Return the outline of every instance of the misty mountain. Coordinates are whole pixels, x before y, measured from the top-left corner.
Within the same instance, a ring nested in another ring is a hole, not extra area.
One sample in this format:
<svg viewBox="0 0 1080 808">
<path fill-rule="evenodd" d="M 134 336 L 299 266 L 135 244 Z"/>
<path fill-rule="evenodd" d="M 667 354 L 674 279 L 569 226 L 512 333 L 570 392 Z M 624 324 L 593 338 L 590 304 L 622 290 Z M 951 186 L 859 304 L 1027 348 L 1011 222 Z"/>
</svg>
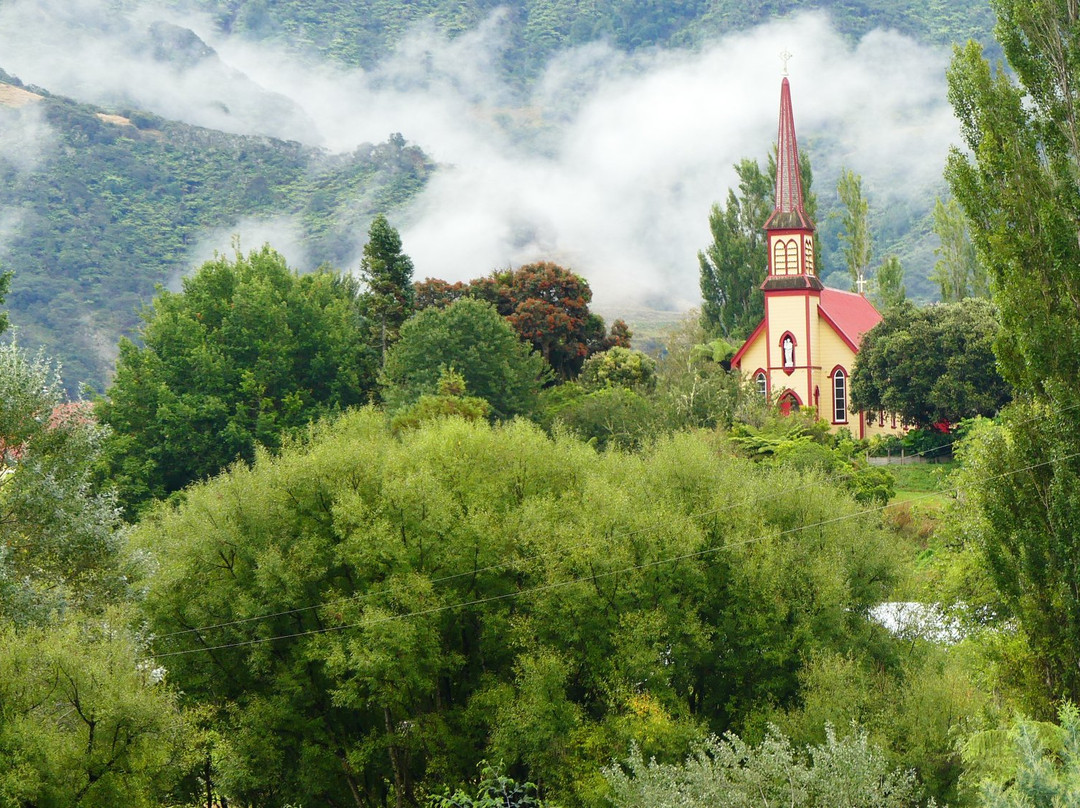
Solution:
<svg viewBox="0 0 1080 808">
<path fill-rule="evenodd" d="M 846 283 L 837 241 L 835 181 L 842 167 L 863 173 L 875 232 L 876 260 L 896 252 L 906 264 L 909 295 L 930 299 L 934 240 L 927 223 L 949 144 L 959 139 L 943 86 L 950 41 L 989 33 L 989 10 L 974 0 L 708 2 L 451 0 L 333 2 L 322 0 L 0 0 L 0 67 L 10 74 L 0 89 L 0 262 L 17 273 L 9 301 L 21 341 L 45 347 L 65 360 L 67 381 L 102 386 L 119 336 L 158 283 L 175 284 L 180 274 L 239 234 L 245 248 L 268 240 L 301 269 L 326 261 L 352 269 L 372 212 L 390 211 L 420 276 L 463 281 L 512 264 L 552 259 L 586 276 L 600 305 L 683 309 L 697 302 L 697 251 L 708 244 L 708 206 L 726 197 L 735 162 L 747 156 L 764 162 L 775 133 L 780 50 L 795 52 L 792 76 L 799 141 L 814 165 L 826 281 Z"/>
<path fill-rule="evenodd" d="M 20 342 L 41 346 L 63 362 L 68 384 L 86 382 L 100 390 L 112 366 L 119 335 L 136 324 L 138 311 L 150 299 L 156 284 L 174 285 L 195 260 L 209 257 L 212 247 L 199 244 L 209 231 L 243 230 L 244 250 L 268 240 L 284 248 L 301 243 L 289 256 L 303 270 L 327 263 L 343 268 L 354 262 L 373 213 L 393 209 L 414 196 L 432 168 L 427 156 L 400 137 L 340 154 L 266 137 L 238 136 L 167 120 L 139 111 L 110 112 L 31 88 L 20 88 L 10 76 L 0 86 L 0 233 L 5 235 L 2 268 L 15 271 L 8 303 Z M 34 127 L 40 138 L 12 138 Z"/>
<path fill-rule="evenodd" d="M 928 43 L 947 44 L 974 38 L 988 41 L 994 18 L 985 0 L 953 0 L 947 3 L 924 0 L 761 0 L 757 2 L 718 2 L 714 0 L 674 0 L 660 3 L 649 0 L 595 0 L 586 4 L 570 0 L 423 0 L 419 2 L 294 0 L 172 0 L 176 8 L 195 6 L 210 13 L 220 31 L 316 52 L 347 65 L 372 68 L 393 51 L 411 29 L 426 23 L 451 36 L 474 29 L 497 8 L 506 16 L 508 45 L 501 61 L 506 74 L 523 79 L 534 78 L 557 52 L 601 40 L 627 53 L 650 48 L 683 48 L 801 11 L 828 11 L 839 31 L 855 39 L 876 28 L 891 29 Z"/>
</svg>

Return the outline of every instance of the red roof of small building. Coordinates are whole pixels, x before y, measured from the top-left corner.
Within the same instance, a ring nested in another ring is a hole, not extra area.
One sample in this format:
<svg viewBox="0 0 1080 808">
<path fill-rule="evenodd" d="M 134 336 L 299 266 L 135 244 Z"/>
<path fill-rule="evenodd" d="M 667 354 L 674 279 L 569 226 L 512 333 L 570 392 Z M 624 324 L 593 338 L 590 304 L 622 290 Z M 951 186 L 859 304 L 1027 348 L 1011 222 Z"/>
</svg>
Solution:
<svg viewBox="0 0 1080 808">
<path fill-rule="evenodd" d="M 842 291 L 826 287 L 820 292 L 819 311 L 850 347 L 857 352 L 863 335 L 881 321 L 882 316 L 872 304 L 863 296 L 855 293 Z"/>
</svg>

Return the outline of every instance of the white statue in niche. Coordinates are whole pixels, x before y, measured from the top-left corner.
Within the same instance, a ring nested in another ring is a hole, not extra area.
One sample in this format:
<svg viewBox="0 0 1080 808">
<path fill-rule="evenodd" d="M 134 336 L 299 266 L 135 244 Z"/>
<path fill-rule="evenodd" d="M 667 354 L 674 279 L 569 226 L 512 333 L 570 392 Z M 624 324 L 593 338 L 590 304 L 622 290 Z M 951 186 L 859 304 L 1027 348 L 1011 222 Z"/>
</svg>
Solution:
<svg viewBox="0 0 1080 808">
<path fill-rule="evenodd" d="M 784 368 L 794 368 L 794 343 L 793 339 L 790 335 L 786 335 L 782 342 Z"/>
</svg>

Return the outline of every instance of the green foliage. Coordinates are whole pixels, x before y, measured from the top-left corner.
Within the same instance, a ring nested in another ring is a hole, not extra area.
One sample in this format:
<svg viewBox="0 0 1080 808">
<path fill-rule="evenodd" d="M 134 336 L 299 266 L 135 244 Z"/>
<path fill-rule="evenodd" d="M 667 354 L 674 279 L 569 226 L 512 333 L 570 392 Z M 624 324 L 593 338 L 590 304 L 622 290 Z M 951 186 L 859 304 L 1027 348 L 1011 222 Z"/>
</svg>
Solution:
<svg viewBox="0 0 1080 808">
<path fill-rule="evenodd" d="M 968 534 L 1001 597 L 1012 612 L 1033 654 L 1042 705 L 1064 696 L 1074 701 L 1080 698 L 1080 672 L 1075 664 L 1080 637 L 1075 559 L 1080 538 L 1075 518 L 1080 464 L 1077 460 L 1080 419 L 1075 390 L 1080 363 L 1080 327 L 1074 302 L 1080 287 L 1080 244 L 1077 240 L 1076 214 L 1080 201 L 1076 178 L 1080 162 L 1080 126 L 1074 111 L 1078 104 L 1077 67 L 1080 54 L 1074 5 L 1064 2 L 1032 3 L 995 0 L 996 33 L 1011 69 L 992 70 L 976 44 L 956 51 L 948 74 L 950 95 L 968 152 L 952 151 L 946 176 L 970 224 L 978 256 L 987 267 L 1003 327 L 996 348 L 1003 376 L 1017 389 L 1018 401 L 1008 409 L 999 428 L 980 429 L 972 443 Z"/>
<path fill-rule="evenodd" d="M 459 417 L 469 421 L 487 419 L 491 413 L 491 406 L 484 399 L 465 395 L 467 385 L 464 377 L 451 368 L 445 368 L 439 380 L 437 395 L 422 395 L 415 404 L 406 407 L 393 416 L 391 423 L 392 430 L 396 433 L 403 429 L 414 428 L 425 422 L 438 418 Z"/>
<path fill-rule="evenodd" d="M 300 276 L 288 268 L 283 257 L 267 246 L 258 251 L 210 260 L 184 280 L 181 293 L 161 292 L 144 315 L 140 347 L 128 340 L 122 340 L 115 379 L 97 406 L 98 416 L 114 431 L 109 440 L 111 472 L 126 507 L 134 510 L 149 499 L 167 496 L 195 480 L 211 476 L 238 459 L 252 461 L 257 446 L 277 447 L 286 433 L 331 412 L 364 402 L 374 385 L 374 358 L 366 345 L 357 284 L 352 278 L 327 271 Z"/>
<path fill-rule="evenodd" d="M 715 355 L 725 356 L 728 346 L 714 342 L 706 344 L 706 335 L 698 317 L 691 316 L 669 334 L 665 342 L 664 351 L 657 364 L 657 384 L 653 399 L 656 405 L 660 425 L 669 430 L 728 427 L 738 415 L 746 415 L 746 410 L 764 406 L 756 398 L 743 395 L 740 375 L 729 371 Z"/>
<path fill-rule="evenodd" d="M 97 484 L 95 471 L 106 432 L 93 423 L 88 407 L 67 404 L 56 365 L 39 356 L 31 359 L 15 344 L 0 345 L 0 576 L 0 615 L 21 625 L 44 621 L 74 607 L 98 609 L 124 589 L 118 562 L 120 521 L 114 498 Z"/>
<path fill-rule="evenodd" d="M 1018 718 L 1008 730 L 982 734 L 969 739 L 964 750 L 967 759 L 984 778 L 979 804 L 983 808 L 1019 808 L 1029 806 L 1044 808 L 1075 805 L 1080 799 L 1080 714 L 1072 702 L 1064 702 L 1058 712 L 1059 725 Z"/>
<path fill-rule="evenodd" d="M 388 354 L 383 376 L 384 397 L 390 410 L 395 411 L 418 400 L 422 395 L 435 393 L 440 377 L 447 367 L 459 370 L 472 394 L 486 401 L 496 418 L 504 419 L 532 413 L 536 407 L 538 393 L 549 372 L 541 356 L 530 349 L 491 305 L 475 299 L 460 299 L 445 309 L 429 308 L 420 312 L 402 326 L 400 339 Z"/>
<path fill-rule="evenodd" d="M 907 304 L 886 311 L 882 321 L 865 334 L 852 373 L 852 404 L 864 410 L 894 412 L 907 423 L 927 428 L 940 423 L 953 424 L 965 418 L 996 413 L 1010 398 L 1010 390 L 999 374 L 993 346 L 1000 330 L 996 311 L 987 300 L 967 299 L 959 303 L 936 305 L 920 309 Z"/>
<path fill-rule="evenodd" d="M 875 276 L 876 286 L 875 302 L 880 310 L 886 311 L 902 304 L 906 298 L 906 287 L 903 282 L 904 270 L 899 258 L 894 255 L 890 255 L 885 257 Z"/>
<path fill-rule="evenodd" d="M 798 808 L 830 808 L 841 805 L 856 808 L 900 808 L 918 805 L 919 792 L 913 773 L 891 769 L 883 752 L 869 743 L 866 732 L 855 727 L 850 734 L 839 739 L 832 727 L 827 725 L 825 742 L 799 751 L 774 727 L 770 727 L 761 743 L 754 747 L 733 734 L 708 739 L 682 764 L 665 764 L 648 761 L 634 748 L 624 768 L 613 768 L 604 772 L 612 788 L 612 801 L 617 808 L 704 808 L 719 805 L 745 806 L 778 804 Z"/>
<path fill-rule="evenodd" d="M 5 243 L 5 264 L 14 271 L 9 298 L 12 319 L 25 343 L 43 346 L 63 363 L 68 389 L 77 390 L 81 380 L 102 391 L 116 355 L 110 350 L 122 333 L 138 325 L 138 312 L 153 295 L 156 284 L 171 284 L 190 267 L 192 248 L 206 232 L 240 220 L 288 216 L 297 222 L 312 267 L 328 263 L 339 267 L 353 256 L 356 234 L 377 210 L 388 210 L 408 200 L 423 184 L 432 166 L 420 150 L 399 139 L 376 145 L 364 145 L 347 154 L 333 154 L 291 142 L 227 134 L 158 119 L 148 128 L 110 123 L 98 118 L 99 109 L 50 96 L 37 104 L 58 141 L 30 171 L 0 159 L 0 204 L 21 211 L 18 228 Z M 0 115 L 13 116 L 30 113 L 2 108 Z"/>
<path fill-rule="evenodd" d="M 638 392 L 621 386 L 606 386 L 586 393 L 559 410 L 558 419 L 577 436 L 602 450 L 610 446 L 626 449 L 638 449 L 656 434 L 656 413 L 651 401 Z"/>
<path fill-rule="evenodd" d="M 630 348 L 631 333 L 625 322 L 617 319 L 608 334 L 602 318 L 588 310 L 593 293 L 584 278 L 552 262 L 544 261 L 502 271 L 469 282 L 449 284 L 442 280 L 429 278 L 415 285 L 418 308 L 445 308 L 463 296 L 488 302 L 506 319 L 522 339 L 541 355 L 563 381 L 576 377 L 588 356 L 615 347 Z"/>
<path fill-rule="evenodd" d="M 707 332 L 728 337 L 739 337 L 748 334 L 764 315 L 764 297 L 759 287 L 767 267 L 766 247 L 763 226 L 772 208 L 772 182 L 755 160 L 743 159 L 735 167 L 739 180 L 739 196 L 734 189 L 729 190 L 726 206 L 713 205 L 709 218 L 712 244 L 698 255 L 702 300 L 702 324 Z"/>
<path fill-rule="evenodd" d="M 986 270 L 978 259 L 974 245 L 970 239 L 965 215 L 955 198 L 950 198 L 947 206 L 938 198 L 935 203 L 933 213 L 934 231 L 940 241 L 940 246 L 934 250 L 939 258 L 930 277 L 940 288 L 942 302 L 948 303 L 957 302 L 969 296 L 990 298 L 990 291 Z"/>
<path fill-rule="evenodd" d="M 536 795 L 536 784 L 529 782 L 520 783 L 484 763 L 481 766 L 481 780 L 473 796 L 459 789 L 454 794 L 432 795 L 428 802 L 428 808 L 543 808 L 543 803 Z"/>
<path fill-rule="evenodd" d="M 613 387 L 651 391 L 656 387 L 656 361 L 642 352 L 620 347 L 612 347 L 606 351 L 593 355 L 584 363 L 579 380 L 586 391 Z"/>
<path fill-rule="evenodd" d="M 1075 453 L 1075 435 L 1068 430 L 1073 420 L 1038 403 L 1014 403 L 1003 413 L 1000 425 L 981 424 L 964 444 L 963 469 L 958 474 L 958 484 L 965 495 L 962 517 L 963 537 L 978 550 L 980 560 L 1009 612 L 1014 615 L 1035 652 L 1044 704 L 1063 695 L 1071 699 L 1080 694 L 1080 671 L 1076 670 L 1074 649 L 1080 648 L 1080 623 L 1076 608 L 1074 560 L 1080 550 L 1080 538 L 1072 527 L 1074 510 L 1080 506 L 1080 490 L 1075 463 L 1069 461 Z"/>
<path fill-rule="evenodd" d="M 0 624 L 0 805 L 69 806 L 81 808 L 106 808 L 122 805 L 150 808 L 163 804 L 186 767 L 187 727 L 177 707 L 175 695 L 164 683 L 164 669 L 156 668 L 135 639 L 115 622 L 124 623 L 123 615 L 115 614 L 99 620 L 67 620 L 51 626 L 17 628 Z"/>
<path fill-rule="evenodd" d="M 917 774 L 923 793 L 940 804 L 964 804 L 963 765 L 957 740 L 993 724 L 993 710 L 966 648 L 947 647 L 907 633 L 907 641 L 890 657 L 888 665 L 869 665 L 848 655 L 819 655 L 809 661 L 802 674 L 803 698 L 796 708 L 780 713 L 765 711 L 797 745 L 819 744 L 827 739 L 822 727 L 831 724 L 862 727 L 872 744 L 882 750 L 891 765 Z"/>
<path fill-rule="evenodd" d="M 382 363 L 385 367 L 387 348 L 397 340 L 401 325 L 415 310 L 415 292 L 412 281 L 413 264 L 410 258 L 402 252 L 402 244 L 399 234 L 388 222 L 382 213 L 374 218 L 369 230 L 367 243 L 364 248 L 359 273 L 366 287 L 363 305 L 375 332 L 373 341 L 378 345 Z"/>
<path fill-rule="evenodd" d="M 837 192 L 844 209 L 841 214 L 842 222 L 842 229 L 839 234 L 839 240 L 843 244 L 842 253 L 851 278 L 851 291 L 861 291 L 860 282 L 866 278 L 872 254 L 872 238 L 869 221 L 869 203 L 862 193 L 862 177 L 847 169 L 842 169 L 837 188 Z"/>
<path fill-rule="evenodd" d="M 868 608 L 883 597 L 896 573 L 896 552 L 877 524 L 816 478 L 719 454 L 711 444 L 685 434 L 661 440 L 636 454 L 599 453 L 567 437 L 551 439 L 523 420 L 500 426 L 445 418 L 392 437 L 380 412 L 357 411 L 315 429 L 309 440 L 188 490 L 183 503 L 156 511 L 136 529 L 132 547 L 148 557 L 145 604 L 158 656 L 189 703 L 211 713 L 218 732 L 212 755 L 214 780 L 233 802 L 382 805 L 469 780 L 479 759 L 500 759 L 560 805 L 596 804 L 607 788 L 595 772 L 635 740 L 660 760 L 679 759 L 705 727 L 719 733 L 738 726 L 760 704 L 794 705 L 804 661 L 817 651 L 873 654 L 881 634 L 865 619 Z"/>
<path fill-rule="evenodd" d="M 734 425 L 730 433 L 732 442 L 748 457 L 777 466 L 811 473 L 815 472 L 827 475 L 841 488 L 850 492 L 855 501 L 865 505 L 885 505 L 895 495 L 895 480 L 887 470 L 868 465 L 863 458 L 859 446 L 848 437 L 846 441 L 831 434 L 826 423 L 811 416 L 794 414 L 787 416 L 772 415 L 759 426 L 743 423 Z"/>
</svg>

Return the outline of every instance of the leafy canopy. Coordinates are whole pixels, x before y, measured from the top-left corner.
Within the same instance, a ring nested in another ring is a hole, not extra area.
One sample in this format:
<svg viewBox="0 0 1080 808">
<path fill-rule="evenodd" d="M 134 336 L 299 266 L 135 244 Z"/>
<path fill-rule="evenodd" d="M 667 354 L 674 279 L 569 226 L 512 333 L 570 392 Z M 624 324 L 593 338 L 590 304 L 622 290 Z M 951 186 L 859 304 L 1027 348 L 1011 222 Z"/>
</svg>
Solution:
<svg viewBox="0 0 1080 808">
<path fill-rule="evenodd" d="M 706 730 L 721 732 L 742 724 L 763 704 L 792 705 L 800 699 L 799 674 L 807 659 L 820 649 L 874 658 L 883 637 L 865 618 L 895 577 L 896 552 L 877 521 L 819 478 L 719 454 L 708 440 L 685 434 L 661 440 L 638 453 L 598 452 L 566 436 L 552 439 L 522 419 L 500 425 L 441 418 L 392 435 L 381 412 L 360 409 L 317 427 L 309 440 L 190 489 L 177 508 L 162 507 L 138 526 L 132 545 L 149 557 L 146 606 L 157 653 L 188 702 L 212 713 L 220 733 L 213 752 L 214 778 L 233 802 L 384 805 L 470 781 L 480 759 L 500 760 L 558 804 L 580 805 L 602 799 L 598 769 L 637 741 L 645 754 L 678 760 Z"/>
<path fill-rule="evenodd" d="M 1000 329 L 996 312 L 989 302 L 981 299 L 967 299 L 959 303 L 935 305 L 919 309 L 908 303 L 887 310 L 881 322 L 865 334 L 852 371 L 852 398 L 855 405 L 865 410 L 895 412 L 907 422 L 925 428 L 944 422 L 949 424 L 980 415 L 993 415 L 1010 400 L 1010 391 L 999 373 L 993 346 Z"/>
<path fill-rule="evenodd" d="M 463 376 L 469 394 L 487 401 L 497 419 L 532 413 L 536 405 L 536 398 L 548 372 L 543 358 L 520 340 L 514 330 L 489 303 L 472 299 L 461 299 L 444 309 L 430 308 L 420 312 L 402 326 L 400 339 L 389 352 L 383 375 L 384 395 L 388 408 L 392 411 L 413 403 L 425 394 L 435 395 L 440 379 L 446 369 L 452 368 Z"/>
<path fill-rule="evenodd" d="M 363 403 L 374 389 L 374 358 L 367 345 L 356 280 L 326 270 L 302 276 L 289 269 L 281 255 L 267 246 L 248 254 L 214 258 L 183 280 L 182 292 L 161 292 L 145 312 L 140 345 L 126 339 L 121 342 L 115 380 L 97 406 L 98 417 L 114 431 L 109 440 L 112 472 L 127 508 L 135 508 L 148 499 L 164 497 L 198 479 L 214 475 L 237 459 L 252 461 L 257 446 L 278 447 L 283 434 L 330 412 Z"/>
<path fill-rule="evenodd" d="M 544 261 L 498 272 L 469 282 L 450 284 L 432 277 L 416 285 L 418 308 L 444 308 L 462 296 L 487 301 L 511 324 L 520 337 L 542 355 L 562 380 L 575 377 L 588 356 L 615 346 L 629 348 L 631 335 L 625 321 L 615 320 L 609 334 L 602 318 L 588 310 L 593 295 L 586 280 L 569 270 L 551 262 Z"/>
</svg>

